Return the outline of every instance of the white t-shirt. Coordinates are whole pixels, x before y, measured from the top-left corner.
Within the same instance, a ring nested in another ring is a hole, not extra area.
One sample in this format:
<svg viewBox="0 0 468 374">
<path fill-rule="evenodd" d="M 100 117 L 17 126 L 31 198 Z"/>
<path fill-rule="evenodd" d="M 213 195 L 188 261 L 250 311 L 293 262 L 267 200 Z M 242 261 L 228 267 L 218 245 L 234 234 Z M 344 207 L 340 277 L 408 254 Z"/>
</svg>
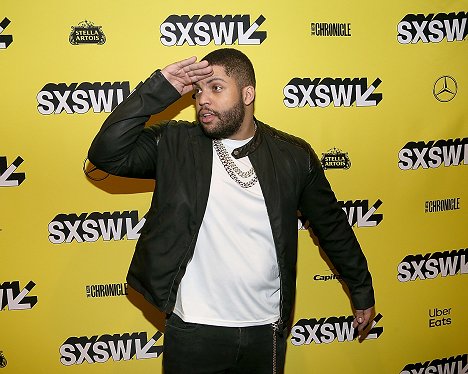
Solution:
<svg viewBox="0 0 468 374">
<path fill-rule="evenodd" d="M 179 287 L 174 311 L 183 321 L 219 326 L 243 327 L 273 323 L 279 319 L 280 283 L 276 253 L 269 220 L 263 195 L 259 183 L 249 188 L 243 188 L 228 175 L 214 148 L 211 185 L 206 210 L 197 241 L 193 257 L 188 264 L 185 274 Z M 226 139 L 222 141 L 230 155 L 234 149 L 247 143 L 250 139 L 240 141 Z M 233 160 L 242 171 L 247 171 L 252 167 L 248 157 Z"/>
</svg>

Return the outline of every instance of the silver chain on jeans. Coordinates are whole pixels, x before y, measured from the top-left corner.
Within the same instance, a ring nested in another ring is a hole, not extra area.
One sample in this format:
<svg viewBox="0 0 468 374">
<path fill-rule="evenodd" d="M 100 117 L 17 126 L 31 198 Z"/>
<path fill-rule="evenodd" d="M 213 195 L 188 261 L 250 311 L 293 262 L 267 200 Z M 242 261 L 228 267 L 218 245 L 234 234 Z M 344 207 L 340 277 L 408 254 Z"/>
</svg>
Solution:
<svg viewBox="0 0 468 374">
<path fill-rule="evenodd" d="M 228 174 L 234 181 L 244 188 L 248 188 L 254 186 L 258 180 L 253 167 L 246 171 L 242 171 L 236 164 L 233 160 L 231 156 L 224 146 L 221 140 L 213 140 L 213 146 L 220 160 Z M 244 181 L 239 178 L 246 179 L 252 177 L 249 181 Z"/>
<path fill-rule="evenodd" d="M 276 323 L 272 323 L 273 331 L 273 356 L 272 369 L 272 373 L 275 374 L 277 373 L 277 364 L 276 360 L 277 352 L 277 333 L 279 329 L 277 321 Z"/>
</svg>

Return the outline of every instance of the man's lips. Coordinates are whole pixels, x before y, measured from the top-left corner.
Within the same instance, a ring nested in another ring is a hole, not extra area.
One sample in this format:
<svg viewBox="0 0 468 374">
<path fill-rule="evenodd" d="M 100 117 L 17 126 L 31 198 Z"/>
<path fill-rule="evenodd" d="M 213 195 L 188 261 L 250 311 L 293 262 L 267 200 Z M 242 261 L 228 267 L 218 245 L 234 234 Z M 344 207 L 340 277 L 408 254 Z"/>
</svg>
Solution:
<svg viewBox="0 0 468 374">
<path fill-rule="evenodd" d="M 199 112 L 199 118 L 200 122 L 204 124 L 208 124 L 212 122 L 214 120 L 217 115 L 215 112 L 206 110 L 203 110 Z"/>
</svg>

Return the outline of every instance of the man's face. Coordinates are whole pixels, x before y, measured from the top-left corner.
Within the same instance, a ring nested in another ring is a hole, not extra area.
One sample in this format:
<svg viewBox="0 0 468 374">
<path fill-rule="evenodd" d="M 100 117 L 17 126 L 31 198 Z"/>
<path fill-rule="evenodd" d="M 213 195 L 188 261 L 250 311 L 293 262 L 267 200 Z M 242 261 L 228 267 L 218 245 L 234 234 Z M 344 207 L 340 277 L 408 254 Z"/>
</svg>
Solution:
<svg viewBox="0 0 468 374">
<path fill-rule="evenodd" d="M 220 139 L 228 138 L 235 134 L 241 126 L 245 116 L 245 110 L 244 103 L 242 99 L 242 93 L 233 77 L 226 75 L 224 67 L 215 65 L 213 68 L 213 75 L 194 84 L 196 107 L 198 119 L 202 126 L 204 133 L 211 138 Z"/>
</svg>

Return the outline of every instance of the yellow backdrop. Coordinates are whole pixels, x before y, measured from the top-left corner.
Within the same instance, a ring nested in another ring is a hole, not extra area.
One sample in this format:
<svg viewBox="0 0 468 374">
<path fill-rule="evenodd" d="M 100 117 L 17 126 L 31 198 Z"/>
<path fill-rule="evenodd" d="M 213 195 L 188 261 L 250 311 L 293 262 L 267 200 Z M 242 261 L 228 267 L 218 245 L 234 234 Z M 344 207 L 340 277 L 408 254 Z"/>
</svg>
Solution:
<svg viewBox="0 0 468 374">
<path fill-rule="evenodd" d="M 141 1 L 57 1 L 23 2 L 3 0 L 0 13 L 1 129 L 0 176 L 0 235 L 1 257 L 0 290 L 0 372 L 10 373 L 129 373 L 160 373 L 164 317 L 125 284 L 125 276 L 155 183 L 107 176 L 86 163 L 86 151 L 109 111 L 154 70 L 188 56 L 202 56 L 221 45 L 238 47 L 252 59 L 257 73 L 256 116 L 263 121 L 307 140 L 314 147 L 364 249 L 375 282 L 377 313 L 368 339 L 360 343 L 349 324 L 352 312 L 346 292 L 307 230 L 299 230 L 298 292 L 286 363 L 286 373 L 466 373 L 468 369 L 466 334 L 468 325 L 467 276 L 468 79 L 467 66 L 468 2 L 412 1 L 387 2 L 330 0 L 326 2 L 294 1 L 273 3 L 269 1 L 205 2 Z M 150 121 L 173 118 L 194 119 L 193 103 L 187 97 Z"/>
</svg>

